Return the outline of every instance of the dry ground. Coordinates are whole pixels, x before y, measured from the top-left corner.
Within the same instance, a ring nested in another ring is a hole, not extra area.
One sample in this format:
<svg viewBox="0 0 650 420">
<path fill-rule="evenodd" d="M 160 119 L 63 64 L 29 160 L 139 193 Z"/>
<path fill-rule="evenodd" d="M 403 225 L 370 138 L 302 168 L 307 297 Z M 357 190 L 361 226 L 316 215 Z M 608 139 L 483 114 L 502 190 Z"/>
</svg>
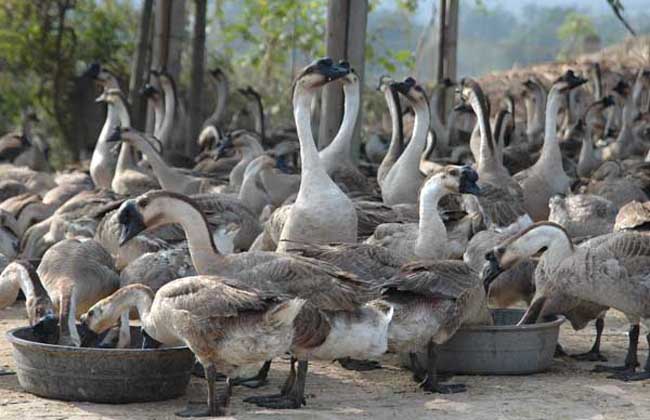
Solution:
<svg viewBox="0 0 650 420">
<path fill-rule="evenodd" d="M 313 363 L 307 386 L 307 406 L 300 410 L 263 410 L 242 402 L 243 398 L 260 392 L 273 393 L 281 384 L 288 367 L 286 360 L 275 363 L 271 373 L 271 384 L 261 390 L 235 389 L 231 409 L 233 419 L 359 419 L 366 418 L 375 420 L 436 419 L 472 420 L 477 419 L 650 419 L 650 382 L 626 383 L 606 378 L 606 374 L 590 373 L 593 363 L 575 362 L 569 359 L 557 359 L 548 373 L 520 377 L 456 376 L 451 381 L 468 384 L 468 392 L 449 396 L 423 394 L 411 381 L 408 373 L 399 369 L 396 357 L 388 357 L 383 360 L 384 369 L 362 373 L 347 371 L 334 364 L 326 363 Z M 183 408 L 187 399 L 198 400 L 205 398 L 204 380 L 193 378 L 185 397 L 160 403 L 109 405 L 55 401 L 33 396 L 22 391 L 15 376 L 0 376 L 0 419 L 174 419 L 173 413 Z M 607 316 L 603 347 L 611 362 L 619 363 L 623 360 L 627 343 L 625 319 L 618 313 L 611 313 Z M 11 307 L 0 311 L 0 367 L 14 369 L 10 346 L 3 336 L 7 330 L 26 324 L 23 302 L 19 302 Z M 560 340 L 569 352 L 580 352 L 588 350 L 591 344 L 593 330 L 591 326 L 577 333 L 564 324 Z M 642 337 L 639 355 L 641 362 L 645 361 L 647 346 Z"/>
</svg>

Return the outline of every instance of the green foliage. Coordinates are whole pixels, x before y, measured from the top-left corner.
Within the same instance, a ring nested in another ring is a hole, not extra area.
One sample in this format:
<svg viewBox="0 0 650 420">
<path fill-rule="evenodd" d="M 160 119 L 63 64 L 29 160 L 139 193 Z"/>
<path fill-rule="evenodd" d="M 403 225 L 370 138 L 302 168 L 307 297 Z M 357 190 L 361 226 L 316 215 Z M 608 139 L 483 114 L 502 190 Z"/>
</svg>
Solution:
<svg viewBox="0 0 650 420">
<path fill-rule="evenodd" d="M 29 106 L 35 108 L 56 139 L 62 139 L 69 150 L 74 149 L 79 140 L 74 137 L 72 117 L 75 113 L 74 104 L 69 100 L 78 74 L 90 61 L 114 62 L 119 63 L 114 70 L 119 76 L 127 68 L 133 47 L 132 42 L 136 22 L 135 15 L 129 0 L 110 0 L 99 2 L 92 0 L 3 0 L 0 4 L 0 86 L 0 130 L 4 132 L 17 123 L 23 109 Z M 53 147 L 53 151 L 62 151 L 62 147 Z"/>
<path fill-rule="evenodd" d="M 592 20 L 589 16 L 574 11 L 567 14 L 562 24 L 557 31 L 557 36 L 560 40 L 564 41 L 564 45 L 559 55 L 559 59 L 566 59 L 572 55 L 583 52 L 581 49 L 581 44 L 585 38 L 592 36 L 597 36 L 596 28 Z"/>
</svg>

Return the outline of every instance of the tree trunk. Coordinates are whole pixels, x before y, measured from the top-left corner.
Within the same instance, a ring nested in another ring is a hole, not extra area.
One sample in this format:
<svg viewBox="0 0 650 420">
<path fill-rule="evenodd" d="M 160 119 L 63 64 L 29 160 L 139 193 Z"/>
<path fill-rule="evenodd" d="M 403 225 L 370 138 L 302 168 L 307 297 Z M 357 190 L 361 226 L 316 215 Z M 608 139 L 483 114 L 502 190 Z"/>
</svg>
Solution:
<svg viewBox="0 0 650 420">
<path fill-rule="evenodd" d="M 132 125 L 140 130 L 144 129 L 146 114 L 146 101 L 141 99 L 140 91 L 145 81 L 147 57 L 149 49 L 149 36 L 153 7 L 153 0 L 143 0 L 138 32 L 138 42 L 135 56 L 133 62 L 130 78 L 129 89 L 129 100 L 131 104 L 132 113 L 131 117 Z"/>
<path fill-rule="evenodd" d="M 190 100 L 189 105 L 190 129 L 189 135 L 185 143 L 185 152 L 187 156 L 193 156 L 197 150 L 197 145 L 194 140 L 198 137 L 202 122 L 202 94 L 204 83 L 205 51 L 205 35 L 207 0 L 195 0 L 195 4 L 196 8 L 193 32 L 192 59 Z"/>
<path fill-rule="evenodd" d="M 368 0 L 329 0 L 327 14 L 326 43 L 327 55 L 337 61 L 343 59 L 348 60 L 357 73 L 363 87 L 365 43 L 367 20 Z M 332 140 L 339 128 L 343 113 L 343 93 L 340 84 L 332 84 L 326 86 L 323 90 L 318 142 L 320 148 L 327 146 Z M 361 113 L 359 113 L 353 139 L 353 147 L 355 158 L 358 150 Z"/>
</svg>

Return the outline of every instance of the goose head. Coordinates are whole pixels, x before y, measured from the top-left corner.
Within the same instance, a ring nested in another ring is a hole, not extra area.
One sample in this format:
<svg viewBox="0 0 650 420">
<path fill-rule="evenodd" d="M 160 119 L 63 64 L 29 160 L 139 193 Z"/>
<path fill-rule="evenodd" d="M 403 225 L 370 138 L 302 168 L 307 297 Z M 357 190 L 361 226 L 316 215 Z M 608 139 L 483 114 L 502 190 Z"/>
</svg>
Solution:
<svg viewBox="0 0 650 420">
<path fill-rule="evenodd" d="M 571 244 L 568 234 L 564 228 L 556 223 L 544 221 L 533 224 L 514 235 L 489 251 L 485 256 L 486 262 L 482 270 L 481 277 L 483 281 L 485 290 L 487 293 L 492 282 L 503 272 L 514 266 L 524 259 L 532 256 L 542 251 L 548 247 L 551 240 L 559 234 Z"/>
<path fill-rule="evenodd" d="M 119 88 L 115 75 L 99 63 L 97 62 L 92 62 L 86 70 L 82 75 L 82 77 L 87 77 L 95 81 L 96 83 L 105 88 Z"/>
<path fill-rule="evenodd" d="M 140 92 L 141 96 L 147 99 L 150 99 L 154 101 L 157 101 L 161 99 L 161 92 L 154 86 L 148 83 L 143 86 L 143 87 Z"/>
<path fill-rule="evenodd" d="M 157 190 L 148 192 L 134 199 L 130 199 L 123 202 L 118 211 L 117 217 L 120 228 L 119 246 L 121 246 L 140 233 L 146 230 L 167 224 L 172 223 L 168 218 L 168 210 L 170 206 L 174 206 L 174 202 L 182 201 L 196 208 L 196 206 L 189 198 L 184 195 L 168 191 Z"/>
<path fill-rule="evenodd" d="M 345 62 L 337 64 L 329 57 L 325 57 L 314 61 L 303 69 L 294 83 L 294 89 L 316 90 L 317 89 L 328 83 L 346 76 L 350 73 L 349 65 L 346 65 Z"/>
<path fill-rule="evenodd" d="M 567 70 L 564 74 L 555 80 L 553 84 L 553 88 L 563 93 L 569 92 L 571 90 L 587 82 L 587 79 L 576 75 L 572 70 Z"/>
<path fill-rule="evenodd" d="M 29 262 L 21 260 L 16 260 L 8 265 L 0 275 L 0 284 L 5 284 L 7 280 L 15 281 L 24 285 L 31 284 L 32 293 L 26 293 L 26 306 L 29 323 L 32 328 L 33 335 L 41 341 L 50 343 L 56 342 L 58 331 L 58 317 L 55 315 L 54 306 L 47 293 L 44 289 L 36 272 L 33 267 Z M 0 307 L 7 306 L 2 302 L 0 302 Z M 0 295 L 0 300 L 4 297 Z"/>
<path fill-rule="evenodd" d="M 631 87 L 628 83 L 623 80 L 619 80 L 612 90 L 621 97 L 626 98 L 631 92 Z"/>
<path fill-rule="evenodd" d="M 421 194 L 426 192 L 436 186 L 442 186 L 446 193 L 456 193 L 478 195 L 480 194 L 480 189 L 477 184 L 479 177 L 476 171 L 472 168 L 468 166 L 448 165 L 441 171 L 436 173 L 424 182 Z"/>
<path fill-rule="evenodd" d="M 429 106 L 427 95 L 424 89 L 419 85 L 417 83 L 415 79 L 411 77 L 407 77 L 403 82 L 397 82 L 393 83 L 394 87 L 399 93 L 403 95 L 415 106 L 420 105 L 424 105 Z"/>
</svg>

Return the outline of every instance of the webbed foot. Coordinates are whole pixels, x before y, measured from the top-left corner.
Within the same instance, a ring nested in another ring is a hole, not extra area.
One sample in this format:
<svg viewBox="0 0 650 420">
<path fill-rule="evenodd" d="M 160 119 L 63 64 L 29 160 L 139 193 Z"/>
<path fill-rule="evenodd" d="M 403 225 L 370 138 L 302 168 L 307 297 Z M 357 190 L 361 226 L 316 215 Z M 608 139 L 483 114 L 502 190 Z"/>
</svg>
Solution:
<svg viewBox="0 0 650 420">
<path fill-rule="evenodd" d="M 635 372 L 636 368 L 635 366 L 626 365 L 618 366 L 596 365 L 591 371 L 599 373 L 605 372 L 617 374 Z"/>
<path fill-rule="evenodd" d="M 370 360 L 360 360 L 349 358 L 342 358 L 337 360 L 344 369 L 356 371 L 369 371 L 383 368 L 379 362 Z"/>
<path fill-rule="evenodd" d="M 233 385 L 238 385 L 246 387 L 252 389 L 256 389 L 268 384 L 268 380 L 265 378 L 251 377 L 253 378 L 238 378 L 233 381 Z"/>
<path fill-rule="evenodd" d="M 442 384 L 432 380 L 428 375 L 424 381 L 420 383 L 420 387 L 426 392 L 432 393 L 449 394 L 465 392 L 467 387 L 463 384 Z"/>
<path fill-rule="evenodd" d="M 621 380 L 625 382 L 639 381 L 643 380 L 650 379 L 650 372 L 646 371 L 637 372 L 633 371 L 626 372 L 622 372 L 618 373 L 608 376 L 608 378 Z"/>
<path fill-rule="evenodd" d="M 192 417 L 214 417 L 225 416 L 226 414 L 224 409 L 216 406 L 211 410 L 209 406 L 204 403 L 198 403 L 188 402 L 187 407 L 183 410 L 175 413 L 176 416 L 185 418 Z"/>
<path fill-rule="evenodd" d="M 598 361 L 607 362 L 608 360 L 602 353 L 595 351 L 589 351 L 589 352 L 578 354 L 570 355 L 570 357 L 576 360 L 581 361 L 587 361 L 594 362 Z"/>
<path fill-rule="evenodd" d="M 298 409 L 307 404 L 304 398 L 295 398 L 288 395 L 287 396 L 279 395 L 270 395 L 272 396 L 260 397 L 251 397 L 244 400 L 245 402 L 249 402 L 261 407 L 275 409 Z"/>
</svg>

